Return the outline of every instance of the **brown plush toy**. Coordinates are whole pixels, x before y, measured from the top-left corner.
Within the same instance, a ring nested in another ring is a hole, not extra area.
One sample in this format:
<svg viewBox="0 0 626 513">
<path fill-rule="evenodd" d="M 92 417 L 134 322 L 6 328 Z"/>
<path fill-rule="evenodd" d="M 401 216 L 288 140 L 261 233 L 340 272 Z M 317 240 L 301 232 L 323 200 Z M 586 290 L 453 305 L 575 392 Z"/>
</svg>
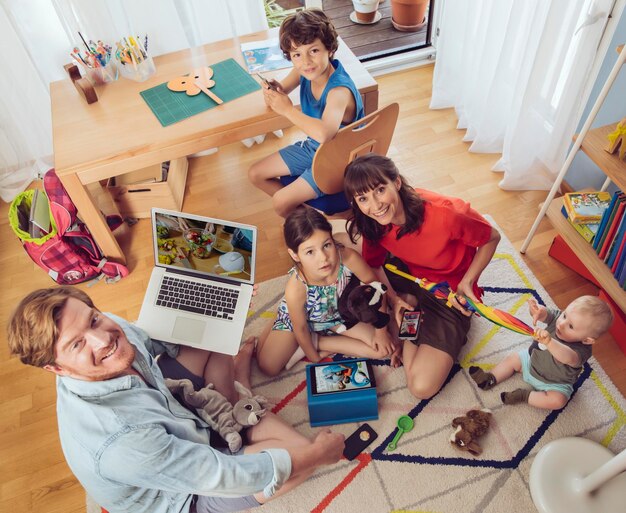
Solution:
<svg viewBox="0 0 626 513">
<path fill-rule="evenodd" d="M 487 409 L 478 410 L 474 409 L 467 412 L 465 416 L 454 418 L 451 426 L 456 427 L 456 431 L 450 436 L 450 442 L 458 448 L 464 451 L 467 451 L 474 456 L 478 456 L 482 453 L 482 449 L 477 441 L 479 437 L 486 433 L 489 427 L 492 416 L 491 410 Z"/>
<path fill-rule="evenodd" d="M 344 323 L 336 331 L 338 334 L 351 328 L 360 322 L 372 324 L 375 328 L 379 329 L 385 327 L 388 323 L 390 319 L 389 314 L 379 311 L 385 293 L 387 289 L 386 285 L 376 281 L 369 284 L 362 284 L 356 275 L 353 275 L 338 301 L 338 311 Z"/>
</svg>

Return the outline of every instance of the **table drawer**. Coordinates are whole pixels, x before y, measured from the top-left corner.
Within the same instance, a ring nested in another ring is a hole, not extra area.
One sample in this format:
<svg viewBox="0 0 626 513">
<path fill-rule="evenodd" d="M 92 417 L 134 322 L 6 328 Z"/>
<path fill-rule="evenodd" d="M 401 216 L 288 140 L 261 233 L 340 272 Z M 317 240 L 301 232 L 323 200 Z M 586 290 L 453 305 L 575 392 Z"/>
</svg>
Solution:
<svg viewBox="0 0 626 513">
<path fill-rule="evenodd" d="M 121 179 L 116 177 L 109 180 L 107 188 L 121 215 L 139 218 L 146 218 L 150 217 L 152 207 L 164 208 L 179 211 L 182 207 L 188 167 L 188 159 L 184 157 L 170 161 L 166 180 L 157 182 L 153 180 L 161 178 L 161 164 L 122 175 Z M 142 180 L 139 184 L 135 182 Z"/>
</svg>

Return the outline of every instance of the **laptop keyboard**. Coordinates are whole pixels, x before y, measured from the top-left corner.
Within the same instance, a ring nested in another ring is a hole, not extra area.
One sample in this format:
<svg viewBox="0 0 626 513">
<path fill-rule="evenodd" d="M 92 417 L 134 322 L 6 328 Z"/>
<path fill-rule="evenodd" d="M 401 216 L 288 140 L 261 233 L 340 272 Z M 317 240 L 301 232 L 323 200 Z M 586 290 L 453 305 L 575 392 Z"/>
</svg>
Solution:
<svg viewBox="0 0 626 513">
<path fill-rule="evenodd" d="M 226 320 L 232 320 L 239 292 L 238 290 L 212 285 L 188 281 L 169 276 L 165 276 L 162 281 L 156 304 L 164 307 L 186 311 Z"/>
</svg>

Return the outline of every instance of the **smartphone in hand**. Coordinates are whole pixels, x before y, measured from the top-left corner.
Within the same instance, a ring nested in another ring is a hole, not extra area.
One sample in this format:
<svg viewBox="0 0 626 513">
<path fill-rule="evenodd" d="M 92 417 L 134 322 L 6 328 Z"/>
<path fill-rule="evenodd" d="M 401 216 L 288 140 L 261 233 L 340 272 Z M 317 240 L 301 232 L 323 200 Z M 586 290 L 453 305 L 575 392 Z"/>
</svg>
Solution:
<svg viewBox="0 0 626 513">
<path fill-rule="evenodd" d="M 403 313 L 403 317 L 399 333 L 399 338 L 405 340 L 413 340 L 417 339 L 421 322 L 421 318 L 422 312 L 418 310 L 414 311 L 406 311 Z"/>
</svg>

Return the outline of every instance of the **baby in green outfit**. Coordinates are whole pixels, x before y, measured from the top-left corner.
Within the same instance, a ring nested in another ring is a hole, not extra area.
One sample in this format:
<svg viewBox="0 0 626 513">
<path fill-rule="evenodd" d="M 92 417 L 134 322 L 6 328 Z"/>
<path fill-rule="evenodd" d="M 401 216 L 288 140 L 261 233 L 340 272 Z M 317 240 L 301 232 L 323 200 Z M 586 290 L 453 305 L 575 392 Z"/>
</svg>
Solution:
<svg viewBox="0 0 626 513">
<path fill-rule="evenodd" d="M 506 404 L 527 403 L 536 407 L 552 410 L 560 409 L 565 406 L 573 392 L 573 386 L 581 373 L 584 363 L 592 356 L 592 346 L 600 336 L 610 328 L 613 318 L 612 310 L 604 301 L 594 296 L 581 296 L 573 301 L 562 311 L 542 306 L 533 298 L 528 301 L 529 309 L 535 326 L 538 320 L 546 324 L 545 329 L 537 328 L 533 336 L 534 340 L 529 349 L 510 354 L 489 372 L 475 366 L 470 367 L 469 374 L 481 389 L 488 390 L 509 378 L 516 372 L 521 372 L 523 378 L 533 389 L 517 389 L 512 392 L 501 392 L 501 399 Z"/>
</svg>

